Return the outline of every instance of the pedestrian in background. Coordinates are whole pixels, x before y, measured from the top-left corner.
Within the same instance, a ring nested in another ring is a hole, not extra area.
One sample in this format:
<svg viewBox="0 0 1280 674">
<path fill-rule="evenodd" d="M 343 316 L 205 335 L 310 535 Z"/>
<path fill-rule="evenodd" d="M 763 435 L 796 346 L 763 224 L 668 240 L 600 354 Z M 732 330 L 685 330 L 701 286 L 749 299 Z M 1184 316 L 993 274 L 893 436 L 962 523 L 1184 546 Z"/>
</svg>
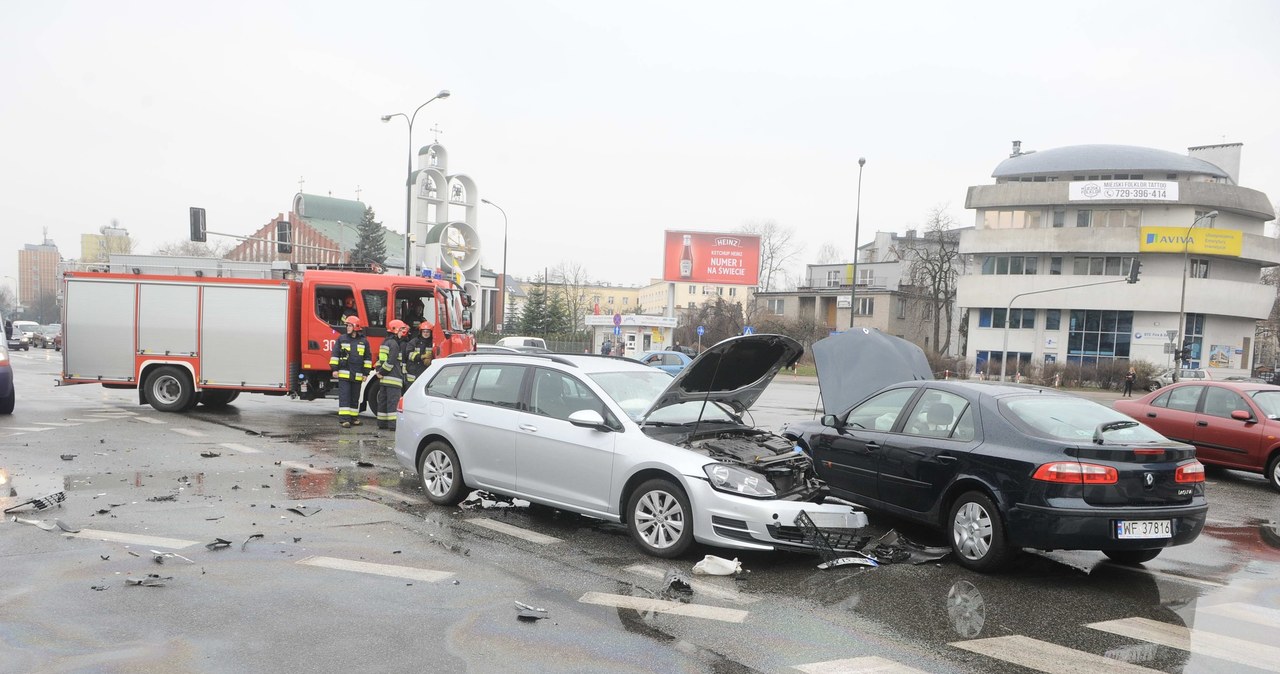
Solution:
<svg viewBox="0 0 1280 674">
<path fill-rule="evenodd" d="M 387 323 L 388 335 L 380 347 L 378 365 L 380 378 L 378 390 L 377 419 L 379 429 L 395 430 L 397 409 L 404 383 L 407 338 L 409 326 L 398 318 Z"/>
<path fill-rule="evenodd" d="M 1134 383 L 1136 380 L 1136 370 L 1134 367 L 1130 367 L 1124 378 L 1124 387 L 1122 397 L 1132 397 L 1132 390 Z"/>
<path fill-rule="evenodd" d="M 370 345 L 363 333 L 362 321 L 358 316 L 352 315 L 343 319 L 347 332 L 335 341 L 331 355 L 330 364 L 332 375 L 338 382 L 338 413 L 340 424 L 343 428 L 362 425 L 358 415 L 360 388 L 365 376 L 372 368 L 372 357 Z"/>
<path fill-rule="evenodd" d="M 606 338 L 603 343 L 601 347 L 601 354 L 607 356 L 611 354 L 612 349 L 613 345 L 610 339 Z"/>
</svg>

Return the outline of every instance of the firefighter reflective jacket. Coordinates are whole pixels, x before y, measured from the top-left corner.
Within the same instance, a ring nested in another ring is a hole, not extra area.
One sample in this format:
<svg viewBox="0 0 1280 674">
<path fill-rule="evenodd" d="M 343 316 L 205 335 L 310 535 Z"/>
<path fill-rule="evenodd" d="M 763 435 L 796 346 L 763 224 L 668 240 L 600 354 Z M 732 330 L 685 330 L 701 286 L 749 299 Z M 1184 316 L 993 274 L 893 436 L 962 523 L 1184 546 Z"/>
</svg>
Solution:
<svg viewBox="0 0 1280 674">
<path fill-rule="evenodd" d="M 393 335 L 389 335 L 380 346 L 378 363 L 381 376 L 381 385 L 403 388 L 404 372 L 405 344 L 400 339 Z"/>
<path fill-rule="evenodd" d="M 425 337 L 420 334 L 408 342 L 407 349 L 406 374 L 406 386 L 413 383 L 420 374 L 427 368 L 434 356 L 433 347 L 433 338 L 429 335 Z"/>
<path fill-rule="evenodd" d="M 335 374 L 336 378 L 357 381 L 362 381 L 367 373 L 373 369 L 371 348 L 366 338 L 362 335 L 354 337 L 344 333 L 334 344 L 330 360 L 330 368 Z"/>
</svg>

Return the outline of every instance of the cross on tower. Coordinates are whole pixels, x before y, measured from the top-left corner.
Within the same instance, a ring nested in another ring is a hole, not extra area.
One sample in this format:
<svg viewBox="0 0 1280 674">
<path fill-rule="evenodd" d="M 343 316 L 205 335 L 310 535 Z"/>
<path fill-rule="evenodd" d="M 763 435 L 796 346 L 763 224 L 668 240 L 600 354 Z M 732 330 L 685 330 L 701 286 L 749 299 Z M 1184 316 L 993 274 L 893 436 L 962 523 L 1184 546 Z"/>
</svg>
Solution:
<svg viewBox="0 0 1280 674">
<path fill-rule="evenodd" d="M 434 124 L 430 131 L 432 131 L 434 135 L 433 139 L 433 143 L 438 143 L 438 138 L 439 134 L 444 132 L 438 128 L 438 124 Z"/>
<path fill-rule="evenodd" d="M 355 191 L 358 202 L 360 200 L 360 196 L 362 191 L 359 185 L 357 185 L 357 187 Z"/>
<path fill-rule="evenodd" d="M 301 193 L 303 190 L 303 185 L 305 181 L 303 177 L 301 175 L 298 181 L 299 186 L 298 191 Z"/>
</svg>

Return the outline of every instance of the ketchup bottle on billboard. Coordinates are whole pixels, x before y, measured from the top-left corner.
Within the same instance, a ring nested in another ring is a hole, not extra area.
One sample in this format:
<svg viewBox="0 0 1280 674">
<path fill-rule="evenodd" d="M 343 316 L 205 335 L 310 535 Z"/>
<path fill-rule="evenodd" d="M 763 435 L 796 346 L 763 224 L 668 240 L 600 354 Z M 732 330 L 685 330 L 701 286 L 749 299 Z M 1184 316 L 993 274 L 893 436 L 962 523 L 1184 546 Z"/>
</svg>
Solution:
<svg viewBox="0 0 1280 674">
<path fill-rule="evenodd" d="M 691 241 L 691 235 L 685 234 L 683 237 L 683 248 L 680 260 L 680 276 L 683 278 L 688 278 L 692 276 L 693 260 Z"/>
</svg>

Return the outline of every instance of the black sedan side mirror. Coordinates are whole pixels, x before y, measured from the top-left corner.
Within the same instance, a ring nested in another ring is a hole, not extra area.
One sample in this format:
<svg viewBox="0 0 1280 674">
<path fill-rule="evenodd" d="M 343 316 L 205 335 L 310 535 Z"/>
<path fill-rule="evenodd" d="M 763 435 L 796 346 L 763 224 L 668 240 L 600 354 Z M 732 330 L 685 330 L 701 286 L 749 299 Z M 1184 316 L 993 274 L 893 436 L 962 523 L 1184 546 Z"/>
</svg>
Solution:
<svg viewBox="0 0 1280 674">
<path fill-rule="evenodd" d="M 1231 414 L 1231 419 L 1248 422 L 1256 422 L 1251 414 L 1245 410 L 1234 410 Z"/>
</svg>

